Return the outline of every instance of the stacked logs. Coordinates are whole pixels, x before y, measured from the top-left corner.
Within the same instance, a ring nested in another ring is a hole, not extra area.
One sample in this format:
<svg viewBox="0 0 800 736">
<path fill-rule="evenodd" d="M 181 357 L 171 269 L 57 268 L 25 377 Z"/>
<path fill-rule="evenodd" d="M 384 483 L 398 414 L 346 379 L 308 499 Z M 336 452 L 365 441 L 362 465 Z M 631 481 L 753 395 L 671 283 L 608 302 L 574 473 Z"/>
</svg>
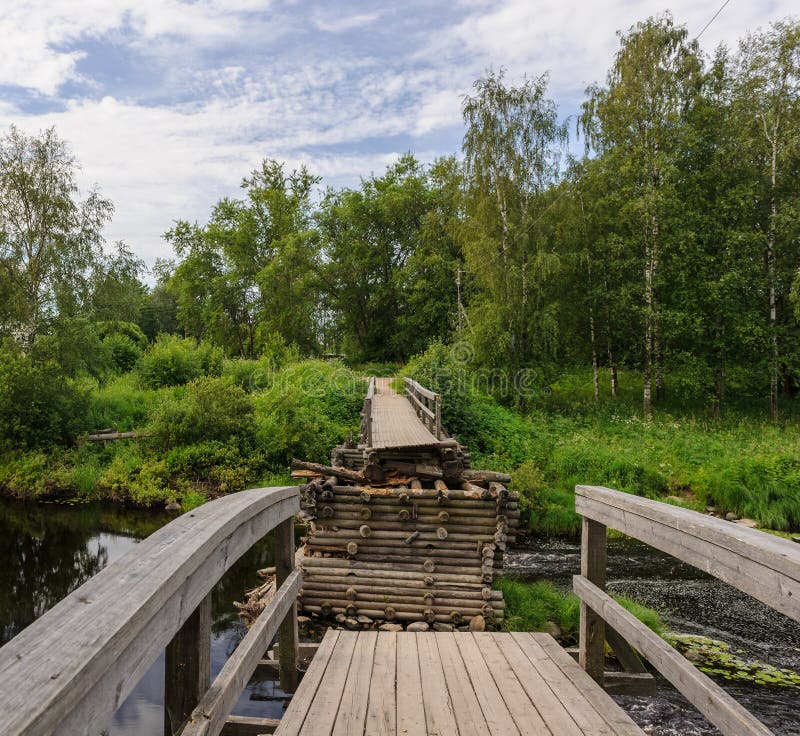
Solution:
<svg viewBox="0 0 800 736">
<path fill-rule="evenodd" d="M 405 624 L 415 621 L 456 626 L 468 625 L 472 619 L 481 615 L 488 624 L 502 622 L 504 605 L 501 592 L 492 589 L 493 578 L 502 572 L 504 549 L 514 540 L 519 520 L 518 494 L 509 492 L 503 483 L 508 477 L 486 471 L 465 470 L 458 479 L 410 477 L 395 471 L 379 486 L 368 483 L 361 470 L 294 462 L 295 472 L 309 481 L 302 491 L 302 510 L 311 532 L 304 542 L 304 556 L 299 561 L 305 576 L 300 602 L 305 611 L 323 615 L 343 615 L 366 624 L 376 620 Z"/>
</svg>

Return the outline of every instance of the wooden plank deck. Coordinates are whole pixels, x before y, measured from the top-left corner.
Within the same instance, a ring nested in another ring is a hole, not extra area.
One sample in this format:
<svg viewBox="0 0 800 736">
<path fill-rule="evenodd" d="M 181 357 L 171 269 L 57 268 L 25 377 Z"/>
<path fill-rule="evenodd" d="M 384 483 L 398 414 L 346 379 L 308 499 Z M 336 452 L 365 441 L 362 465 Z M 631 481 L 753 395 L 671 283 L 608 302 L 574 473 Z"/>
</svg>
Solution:
<svg viewBox="0 0 800 736">
<path fill-rule="evenodd" d="M 520 633 L 357 632 L 329 630 L 277 730 L 277 735 L 350 736 L 561 736 L 640 736 L 644 733 L 548 634 Z"/>
<path fill-rule="evenodd" d="M 440 445 L 439 441 L 427 428 L 417 416 L 410 402 L 391 388 L 391 378 L 377 378 L 376 383 L 376 390 L 372 400 L 372 448 L 376 450 L 412 447 L 430 447 Z"/>
</svg>

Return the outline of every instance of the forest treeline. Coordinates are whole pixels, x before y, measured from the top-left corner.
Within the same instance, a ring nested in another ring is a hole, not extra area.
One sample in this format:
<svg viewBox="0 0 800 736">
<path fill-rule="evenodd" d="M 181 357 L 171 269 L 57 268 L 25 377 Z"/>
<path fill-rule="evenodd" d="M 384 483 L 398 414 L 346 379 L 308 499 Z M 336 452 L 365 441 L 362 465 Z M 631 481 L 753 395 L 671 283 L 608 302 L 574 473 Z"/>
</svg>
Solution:
<svg viewBox="0 0 800 736">
<path fill-rule="evenodd" d="M 53 401 L 69 401 L 64 382 L 87 373 L 97 379 L 132 369 L 159 334 L 178 334 L 231 357 L 254 358 L 289 344 L 301 355 L 346 354 L 351 362 L 404 362 L 436 340 L 465 346 L 459 353 L 474 371 L 513 377 L 534 368 L 544 385 L 566 367 L 592 366 L 596 397 L 605 371 L 615 394 L 621 368 L 641 372 L 644 417 L 672 390 L 719 414 L 730 400 L 759 402 L 773 418 L 800 390 L 800 21 L 788 19 L 747 35 L 734 50 L 722 46 L 709 55 L 667 14 L 637 24 L 621 35 L 605 81 L 589 87 L 578 117 L 563 121 L 548 89 L 547 73 L 512 85 L 502 71 L 488 71 L 463 99 L 464 134 L 462 152 L 423 164 L 410 153 L 354 188 L 323 189 L 316 174 L 268 158 L 242 182 L 241 196 L 219 200 L 204 224 L 178 219 L 164 237 L 176 256 L 156 262 L 148 287 L 143 264 L 124 243 L 104 249 L 102 231 L 114 208 L 98 191 L 80 198 L 75 181 L 77 162 L 54 130 L 30 137 L 13 128 L 0 142 L 0 323 L 4 339 L 0 383 L 27 371 L 38 390 L 52 385 Z M 0 399 L 0 412 L 8 421 L 25 392 L 16 384 L 14 398 Z"/>
</svg>

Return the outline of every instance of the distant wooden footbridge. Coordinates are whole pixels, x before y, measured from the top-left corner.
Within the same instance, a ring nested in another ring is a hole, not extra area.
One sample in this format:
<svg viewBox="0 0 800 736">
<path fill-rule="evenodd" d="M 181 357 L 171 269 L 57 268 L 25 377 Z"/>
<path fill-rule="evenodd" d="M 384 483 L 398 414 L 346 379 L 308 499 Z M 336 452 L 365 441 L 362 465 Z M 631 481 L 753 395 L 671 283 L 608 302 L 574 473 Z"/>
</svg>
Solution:
<svg viewBox="0 0 800 736">
<path fill-rule="evenodd" d="M 307 486 L 253 489 L 217 499 L 172 521 L 68 596 L 0 649 L 0 732 L 3 736 L 104 735 L 116 710 L 165 648 L 165 734 L 242 736 L 246 734 L 515 735 L 643 734 L 608 692 L 647 690 L 651 678 L 641 659 L 662 674 L 725 735 L 768 735 L 770 731 L 705 675 L 606 594 L 606 530 L 613 527 L 720 579 L 800 622 L 800 548 L 792 542 L 677 507 L 599 487 L 577 486 L 576 509 L 583 519 L 581 567 L 573 588 L 581 600 L 580 645 L 575 659 L 546 634 L 461 630 L 480 615 L 487 624 L 502 622 L 502 608 L 485 580 L 502 566 L 502 548 L 513 536 L 514 496 L 506 490 L 503 477 L 471 470 L 467 452 L 441 428 L 441 398 L 413 382 L 406 384 L 408 398 L 393 393 L 387 381 L 370 381 L 360 439 L 335 449 L 333 465 L 297 468 L 310 474 Z M 271 531 L 275 538 L 276 592 L 213 682 L 210 678 L 211 589 L 238 558 Z M 297 607 L 299 603 L 359 620 L 409 621 L 439 624 L 437 632 L 330 629 L 319 645 L 298 644 Z M 281 720 L 237 716 L 232 710 L 257 667 L 277 667 L 284 691 L 295 692 Z M 295 548 L 294 522 L 302 507 L 312 528 L 302 557 Z M 624 671 L 606 671 L 605 644 L 609 644 Z M 464 563 L 478 557 L 468 572 L 451 572 L 449 557 Z M 343 581 L 324 582 L 329 570 L 339 567 Z M 300 674 L 300 654 L 314 654 L 306 671 Z M 277 636 L 277 653 L 266 655 Z M 444 542 L 470 546 L 442 548 Z M 483 531 L 489 516 L 495 528 Z"/>
</svg>

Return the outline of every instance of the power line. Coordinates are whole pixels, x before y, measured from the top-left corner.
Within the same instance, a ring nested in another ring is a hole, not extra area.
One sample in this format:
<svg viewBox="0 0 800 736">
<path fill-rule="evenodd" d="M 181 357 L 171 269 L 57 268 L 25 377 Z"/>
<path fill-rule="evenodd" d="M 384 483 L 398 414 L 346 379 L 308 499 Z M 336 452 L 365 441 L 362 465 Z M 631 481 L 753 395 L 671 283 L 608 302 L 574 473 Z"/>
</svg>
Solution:
<svg viewBox="0 0 800 736">
<path fill-rule="evenodd" d="M 696 36 L 694 40 L 697 41 L 700 37 L 714 21 L 720 14 L 728 4 L 729 4 L 730 0 L 726 0 L 723 4 L 712 17 L 703 28 Z"/>
</svg>

